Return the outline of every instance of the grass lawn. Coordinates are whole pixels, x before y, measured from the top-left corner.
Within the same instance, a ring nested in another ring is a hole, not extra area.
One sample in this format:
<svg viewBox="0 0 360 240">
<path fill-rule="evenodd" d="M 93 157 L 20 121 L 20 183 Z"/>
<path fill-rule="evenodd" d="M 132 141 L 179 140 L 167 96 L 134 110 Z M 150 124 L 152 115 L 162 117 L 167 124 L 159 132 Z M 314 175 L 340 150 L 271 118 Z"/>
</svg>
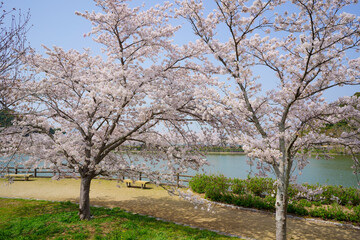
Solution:
<svg viewBox="0 0 360 240">
<path fill-rule="evenodd" d="M 6 199 L 0 198 L 0 239 L 95 239 L 165 239 L 230 239 L 230 237 L 219 235 L 210 231 L 194 229 L 189 227 L 182 226 L 167 222 L 157 220 L 153 218 L 125 212 L 118 208 L 110 209 L 98 207 L 92 207 L 92 211 L 93 219 L 89 221 L 80 221 L 78 217 L 78 205 L 68 202 L 55 202 L 31 200 L 13 199 Z"/>
</svg>

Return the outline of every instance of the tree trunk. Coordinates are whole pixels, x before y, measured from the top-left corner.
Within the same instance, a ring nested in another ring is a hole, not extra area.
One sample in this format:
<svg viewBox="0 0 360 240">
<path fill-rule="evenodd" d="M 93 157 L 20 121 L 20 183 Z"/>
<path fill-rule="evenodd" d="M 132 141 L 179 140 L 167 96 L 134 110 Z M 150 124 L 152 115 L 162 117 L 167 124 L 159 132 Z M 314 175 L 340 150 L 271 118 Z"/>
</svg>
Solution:
<svg viewBox="0 0 360 240">
<path fill-rule="evenodd" d="M 90 186 L 92 178 L 93 177 L 87 176 L 85 177 L 81 177 L 80 195 L 79 208 L 79 216 L 81 220 L 89 220 L 91 216 L 90 211 L 90 195 L 89 197 L 90 191 Z"/>
<path fill-rule="evenodd" d="M 287 181 L 283 182 L 282 182 L 277 185 L 276 204 L 275 203 L 276 211 L 276 240 L 286 240 L 286 226 L 287 216 L 286 218 L 287 213 L 287 209 L 288 189 L 288 185 Z"/>
</svg>

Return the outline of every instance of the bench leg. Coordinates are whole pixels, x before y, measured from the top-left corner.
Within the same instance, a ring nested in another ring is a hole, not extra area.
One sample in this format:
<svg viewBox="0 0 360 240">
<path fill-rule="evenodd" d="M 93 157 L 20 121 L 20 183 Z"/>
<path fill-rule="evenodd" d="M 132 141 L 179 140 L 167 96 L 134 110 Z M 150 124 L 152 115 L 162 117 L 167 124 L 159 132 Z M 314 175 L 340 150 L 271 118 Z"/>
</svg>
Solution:
<svg viewBox="0 0 360 240">
<path fill-rule="evenodd" d="M 130 182 L 126 182 L 126 186 L 129 187 L 131 187 L 131 183 Z"/>
</svg>

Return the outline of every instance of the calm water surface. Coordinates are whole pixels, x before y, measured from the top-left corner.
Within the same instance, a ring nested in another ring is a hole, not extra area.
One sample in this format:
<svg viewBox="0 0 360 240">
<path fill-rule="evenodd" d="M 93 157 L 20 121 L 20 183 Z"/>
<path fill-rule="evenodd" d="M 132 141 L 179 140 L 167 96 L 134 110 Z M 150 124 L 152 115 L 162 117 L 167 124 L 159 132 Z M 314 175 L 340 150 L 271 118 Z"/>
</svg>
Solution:
<svg viewBox="0 0 360 240">
<path fill-rule="evenodd" d="M 310 163 L 306 166 L 302 172 L 302 175 L 298 176 L 297 181 L 299 183 L 308 182 L 306 183 L 316 184 L 316 183 L 332 185 L 341 185 L 347 187 L 358 187 L 357 180 L 351 168 L 353 162 L 350 156 L 339 155 L 329 160 L 323 159 L 310 159 Z M 250 172 L 253 177 L 257 170 L 255 166 L 251 167 L 246 163 L 247 158 L 246 155 L 227 155 L 208 155 L 207 159 L 211 166 L 205 166 L 204 171 L 208 174 L 221 174 L 231 178 L 247 178 Z M 186 174 L 190 175 L 194 175 L 197 173 L 191 170 Z M 269 173 L 269 177 L 273 177 L 275 176 Z"/>
<path fill-rule="evenodd" d="M 303 183 L 305 182 L 313 184 L 319 183 L 321 184 L 336 185 L 342 185 L 348 187 L 356 187 L 358 186 L 356 177 L 351 168 L 353 162 L 350 156 L 340 155 L 328 160 L 324 159 L 310 159 L 310 163 L 305 167 L 301 175 L 297 179 L 297 183 Z M 222 174 L 228 177 L 235 178 L 246 178 L 251 171 L 250 166 L 246 163 L 247 157 L 244 155 L 208 155 L 207 160 L 211 165 L 205 167 L 205 172 L 211 174 Z M 252 177 L 256 172 L 256 167 L 252 166 Z M 268 176 L 273 177 L 273 174 Z M 194 175 L 194 172 L 190 173 Z"/>
</svg>

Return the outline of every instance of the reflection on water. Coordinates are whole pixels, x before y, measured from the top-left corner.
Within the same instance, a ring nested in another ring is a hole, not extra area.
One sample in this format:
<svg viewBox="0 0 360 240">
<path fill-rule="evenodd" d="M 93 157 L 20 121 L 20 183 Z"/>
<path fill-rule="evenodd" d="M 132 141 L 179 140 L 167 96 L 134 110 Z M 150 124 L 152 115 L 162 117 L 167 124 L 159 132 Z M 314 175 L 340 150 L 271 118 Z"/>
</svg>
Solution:
<svg viewBox="0 0 360 240">
<path fill-rule="evenodd" d="M 319 183 L 321 184 L 336 185 L 342 185 L 348 187 L 358 187 L 356 177 L 353 173 L 353 169 L 350 168 L 353 164 L 351 157 L 339 155 L 331 159 L 310 159 L 310 163 L 305 167 L 301 175 L 297 179 L 297 183 L 303 183 L 305 182 L 313 184 Z M 208 155 L 207 160 L 211 165 L 205 167 L 205 172 L 213 174 L 222 174 L 228 177 L 235 178 L 246 178 L 252 169 L 252 177 L 256 171 L 256 166 L 251 167 L 247 164 L 245 155 Z M 196 174 L 193 171 L 189 174 Z M 297 172 L 293 173 L 297 175 Z M 273 178 L 273 175 L 269 176 Z"/>
</svg>

